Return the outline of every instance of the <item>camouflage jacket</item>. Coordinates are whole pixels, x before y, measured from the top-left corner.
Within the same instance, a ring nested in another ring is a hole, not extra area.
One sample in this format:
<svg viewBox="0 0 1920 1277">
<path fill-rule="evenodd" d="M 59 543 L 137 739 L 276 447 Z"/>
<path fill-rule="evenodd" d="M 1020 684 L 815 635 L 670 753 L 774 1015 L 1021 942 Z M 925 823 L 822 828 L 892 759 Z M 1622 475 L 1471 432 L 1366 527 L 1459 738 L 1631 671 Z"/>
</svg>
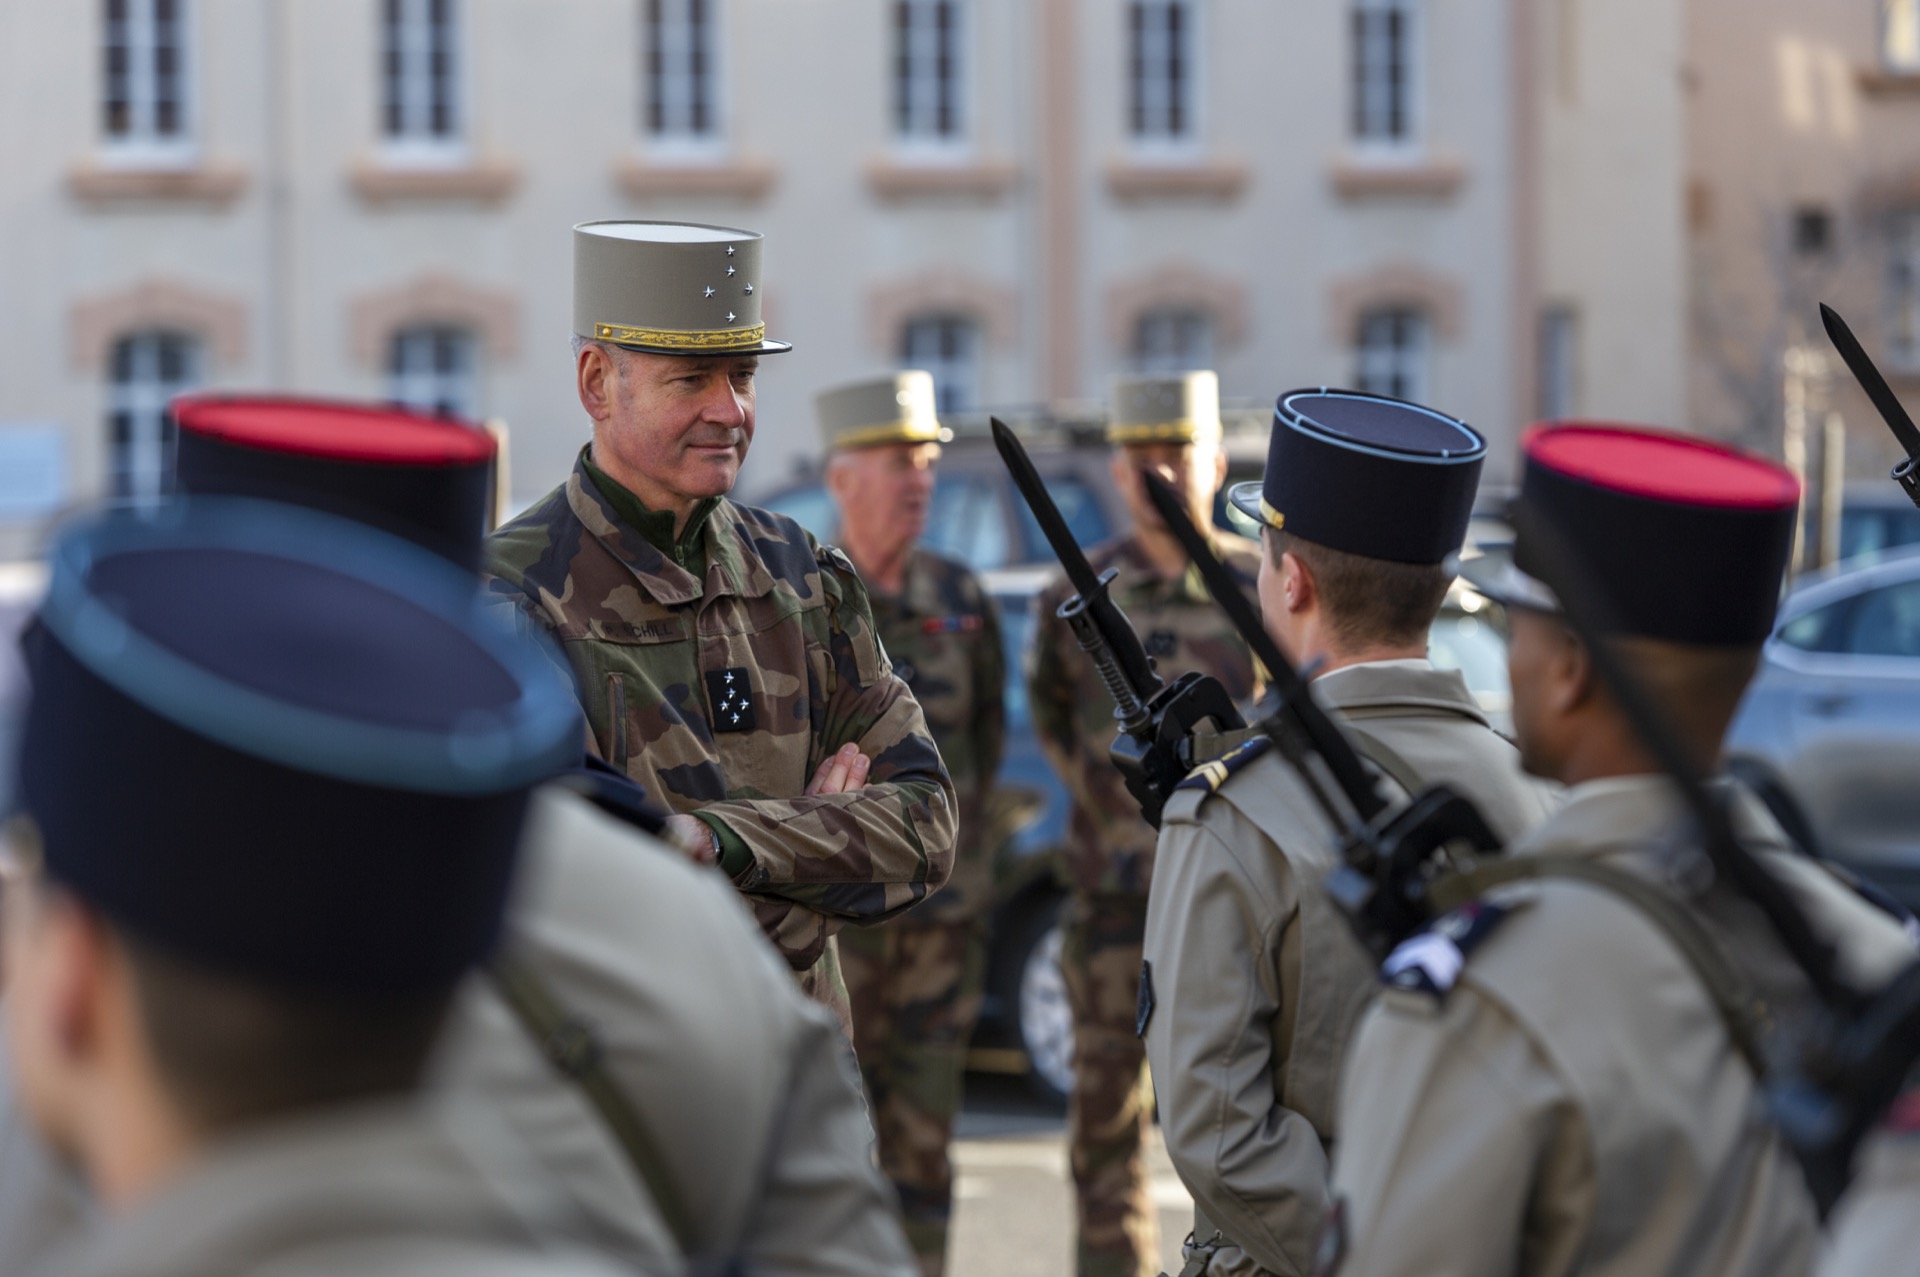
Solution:
<svg viewBox="0 0 1920 1277">
<path fill-rule="evenodd" d="M 910 687 L 925 716 L 957 794 L 958 836 L 953 872 L 946 886 L 912 912 L 912 921 L 955 920 L 975 915 L 991 900 L 995 831 L 989 827 L 988 801 L 1001 756 L 1004 737 L 1005 662 L 1001 632 L 993 604 L 976 575 L 962 563 L 917 549 L 908 560 L 899 596 L 872 595 L 874 620 L 896 675 Z"/>
<path fill-rule="evenodd" d="M 1034 726 L 1043 747 L 1073 799 L 1065 864 L 1071 886 L 1082 893 L 1145 896 L 1151 879 L 1156 838 L 1107 753 L 1117 731 L 1113 702 L 1068 625 L 1055 614 L 1072 589 L 1060 576 L 1035 598 L 1032 643 L 1027 653 L 1027 679 Z M 1192 669 L 1215 676 L 1243 711 L 1261 691 L 1250 652 L 1191 570 L 1170 581 L 1154 569 L 1133 537 L 1127 536 L 1090 549 L 1087 556 L 1096 573 L 1118 567 L 1111 597 L 1125 613 L 1165 680 Z M 1216 531 L 1215 548 L 1251 591 L 1258 572 L 1260 547 L 1249 540 Z"/>
<path fill-rule="evenodd" d="M 848 560 L 784 516 L 722 500 L 705 523 L 706 579 L 691 576 L 618 518 L 578 462 L 566 482 L 491 537 L 488 589 L 557 639 L 569 660 L 595 749 L 674 811 L 696 813 L 721 835 L 723 867 L 748 897 L 756 918 L 811 994 L 844 1011 L 836 961 L 820 962 L 839 923 L 878 921 L 906 909 L 943 884 L 951 868 L 955 826 L 954 792 L 912 693 L 888 668 L 863 586 Z M 803 792 L 819 762 L 848 741 L 874 759 L 867 786 L 856 792 L 805 798 Z"/>
</svg>

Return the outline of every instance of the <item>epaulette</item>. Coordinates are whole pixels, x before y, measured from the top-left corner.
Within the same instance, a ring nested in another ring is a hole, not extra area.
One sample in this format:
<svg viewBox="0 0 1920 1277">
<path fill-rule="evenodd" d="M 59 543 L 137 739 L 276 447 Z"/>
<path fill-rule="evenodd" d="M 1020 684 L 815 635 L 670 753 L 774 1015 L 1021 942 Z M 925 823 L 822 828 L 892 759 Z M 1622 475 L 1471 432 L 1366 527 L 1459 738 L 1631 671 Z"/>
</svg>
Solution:
<svg viewBox="0 0 1920 1277">
<path fill-rule="evenodd" d="M 1272 740 L 1263 734 L 1245 742 L 1225 755 L 1201 765 L 1176 786 L 1176 790 L 1197 790 L 1210 793 L 1218 790 L 1230 776 L 1267 752 L 1272 746 Z"/>
<path fill-rule="evenodd" d="M 836 568 L 851 576 L 858 577 L 858 573 L 849 556 L 838 546 L 822 543 L 819 547 L 819 558 L 830 563 Z"/>
<path fill-rule="evenodd" d="M 1479 898 L 1436 919 L 1429 927 L 1398 945 L 1381 966 L 1381 979 L 1388 987 L 1426 993 L 1442 1001 L 1457 981 L 1467 956 L 1511 913 L 1510 906 Z"/>
</svg>

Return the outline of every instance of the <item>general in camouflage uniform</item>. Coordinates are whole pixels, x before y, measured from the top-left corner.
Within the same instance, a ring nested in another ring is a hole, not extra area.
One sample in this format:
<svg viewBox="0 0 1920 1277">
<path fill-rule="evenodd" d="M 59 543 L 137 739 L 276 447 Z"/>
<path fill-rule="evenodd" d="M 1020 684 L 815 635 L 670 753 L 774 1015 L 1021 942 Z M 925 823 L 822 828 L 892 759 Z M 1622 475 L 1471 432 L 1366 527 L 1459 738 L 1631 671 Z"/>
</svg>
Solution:
<svg viewBox="0 0 1920 1277">
<path fill-rule="evenodd" d="M 933 378 L 923 372 L 906 372 L 829 391 L 819 399 L 819 415 L 829 450 L 828 482 L 841 512 L 840 539 L 870 589 L 875 621 L 896 675 L 913 689 L 946 765 L 958 799 L 959 837 L 952 879 L 930 899 L 890 923 L 845 929 L 838 939 L 854 1013 L 855 1043 L 878 1135 L 880 1164 L 897 1189 L 910 1240 L 928 1277 L 943 1271 L 952 1201 L 951 1128 L 960 1103 L 964 1055 L 981 1004 L 985 969 L 984 913 L 991 901 L 995 833 L 988 821 L 988 800 L 1003 745 L 1005 671 L 1000 632 L 991 599 L 967 566 L 916 547 L 925 524 L 941 442 L 951 436 L 936 421 Z"/>
<path fill-rule="evenodd" d="M 955 830 L 954 791 L 910 690 L 891 670 L 876 634 L 866 591 L 849 561 L 786 517 L 726 500 L 754 430 L 752 382 L 758 355 L 789 349 L 766 339 L 759 319 L 760 235 L 731 229 L 628 222 L 575 227 L 575 329 L 581 402 L 595 421 L 594 438 L 562 485 L 492 537 L 490 589 L 560 641 L 574 674 L 595 749 L 672 809 L 705 824 L 717 864 L 746 894 L 758 921 L 809 992 L 851 1022 L 831 937 L 843 923 L 880 921 L 922 900 L 948 877 Z M 835 759 L 852 780 L 818 784 Z"/>
<path fill-rule="evenodd" d="M 1170 1159 L 1195 1198 L 1197 1216 L 1188 1270 L 1238 1277 L 1254 1266 L 1279 1275 L 1310 1272 L 1323 1214 L 1338 1079 L 1350 1028 L 1375 989 L 1375 966 L 1320 886 L 1339 861 L 1340 838 L 1291 766 L 1258 737 L 1184 781 L 1165 808 L 1147 920 L 1141 1023 Z M 1472 799 L 1503 839 L 1519 835 L 1547 814 L 1552 790 L 1524 776 L 1514 747 L 1493 730 L 1457 671 L 1435 669 L 1427 658 L 1428 632 L 1452 579 L 1444 562 L 1461 549 L 1486 449 L 1471 428 L 1424 408 L 1371 396 L 1306 391 L 1280 400 L 1263 483 L 1238 484 L 1229 495 L 1235 506 L 1270 530 L 1260 577 L 1263 620 L 1271 636 L 1297 667 L 1319 669 L 1313 689 L 1396 787 L 1412 791 L 1445 782 Z"/>
<path fill-rule="evenodd" d="M 1084 1277 L 1132 1277 L 1157 1271 L 1159 1242 L 1142 1148 L 1152 1109 L 1136 1022 L 1141 953 L 1156 838 L 1107 753 L 1116 733 L 1113 702 L 1057 609 L 1072 591 L 1060 580 L 1037 596 L 1027 674 L 1033 720 L 1043 746 L 1073 798 L 1065 866 L 1071 891 L 1062 964 L 1074 1017 L 1074 1085 L 1070 1103 L 1071 1158 L 1078 1203 L 1078 1267 Z M 1133 532 L 1088 552 L 1095 573 L 1120 569 L 1111 592 L 1166 678 L 1194 669 L 1217 677 L 1237 702 L 1250 703 L 1258 691 L 1253 657 L 1211 600 L 1146 498 L 1139 472 L 1155 468 L 1189 496 L 1196 524 L 1209 526 L 1213 498 L 1225 476 L 1215 374 L 1197 371 L 1175 379 L 1124 379 L 1116 385 L 1109 438 L 1116 445 L 1112 471 L 1136 525 Z M 1216 533 L 1216 551 L 1253 588 L 1260 547 L 1242 538 Z"/>
</svg>

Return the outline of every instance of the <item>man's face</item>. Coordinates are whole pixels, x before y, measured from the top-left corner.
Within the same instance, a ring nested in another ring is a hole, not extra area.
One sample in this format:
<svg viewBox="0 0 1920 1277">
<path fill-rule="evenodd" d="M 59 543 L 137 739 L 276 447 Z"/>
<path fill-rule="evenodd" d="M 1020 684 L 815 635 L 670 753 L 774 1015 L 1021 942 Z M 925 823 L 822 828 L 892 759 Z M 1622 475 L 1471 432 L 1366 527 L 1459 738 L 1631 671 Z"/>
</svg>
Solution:
<svg viewBox="0 0 1920 1277">
<path fill-rule="evenodd" d="M 1151 504 L 1142 476 L 1143 472 L 1154 472 L 1184 497 L 1186 508 L 1197 527 L 1204 529 L 1211 524 L 1213 500 L 1225 478 L 1225 456 L 1216 443 L 1190 444 L 1163 442 L 1124 445 L 1113 453 L 1112 473 L 1136 527 L 1146 530 L 1164 532 L 1165 524 Z"/>
<path fill-rule="evenodd" d="M 848 451 L 834 457 L 832 491 L 840 508 L 845 538 L 859 546 L 910 545 L 924 535 L 942 447 L 936 442 L 885 445 Z"/>
<path fill-rule="evenodd" d="M 596 419 L 595 454 L 597 463 L 651 505 L 662 500 L 684 502 L 724 495 L 732 489 L 754 433 L 757 356 L 693 357 L 655 355 L 612 348 L 588 347 L 581 355 L 580 376 L 583 402 L 587 402 L 597 373 L 588 366 L 598 348 L 611 353 L 597 383 L 605 416 L 587 404 Z"/>
</svg>

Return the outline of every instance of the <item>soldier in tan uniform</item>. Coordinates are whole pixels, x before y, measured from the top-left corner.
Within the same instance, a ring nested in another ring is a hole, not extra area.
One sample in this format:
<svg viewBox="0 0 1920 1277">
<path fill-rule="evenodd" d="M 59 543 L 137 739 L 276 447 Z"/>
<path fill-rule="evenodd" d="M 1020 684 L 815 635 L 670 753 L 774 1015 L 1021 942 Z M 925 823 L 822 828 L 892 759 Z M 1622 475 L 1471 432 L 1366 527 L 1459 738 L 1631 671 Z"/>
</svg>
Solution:
<svg viewBox="0 0 1920 1277">
<path fill-rule="evenodd" d="M 1564 806 L 1512 848 L 1502 871 L 1529 875 L 1452 911 L 1398 948 L 1382 968 L 1385 987 L 1356 1030 L 1341 1093 L 1333 1207 L 1321 1250 L 1324 1271 L 1351 1274 L 1592 1274 L 1600 1277 L 1808 1273 L 1818 1233 L 1811 1198 L 1755 1091 L 1762 1033 L 1755 998 L 1783 1023 L 1807 1010 L 1807 986 L 1745 900 L 1704 865 L 1681 799 L 1596 674 L 1588 651 L 1560 618 L 1524 526 L 1507 575 L 1481 584 L 1510 605 L 1515 729 L 1525 767 L 1570 786 Z M 1521 502 L 1554 523 L 1608 599 L 1609 642 L 1655 701 L 1701 773 L 1718 767 L 1724 734 L 1769 631 L 1792 536 L 1799 484 L 1782 468 L 1689 437 L 1647 430 L 1570 425 L 1528 432 Z M 1791 847 L 1755 799 L 1736 792 L 1729 807 L 1735 830 L 1838 952 L 1838 975 L 1854 988 L 1873 988 L 1913 955 L 1901 926 Z"/>
<path fill-rule="evenodd" d="M 407 544 L 311 511 L 207 502 L 150 521 L 119 513 L 67 531 L 53 550 L 50 588 L 26 643 L 31 690 L 21 742 L 16 806 L 5 827 L 5 1019 L 11 1090 L 26 1113 L 102 1203 L 99 1218 L 33 1270 L 53 1277 L 239 1277 L 243 1274 L 610 1274 L 621 1270 L 575 1247 L 571 1203 L 554 1195 L 525 1146 L 482 1105 L 426 1101 L 419 1084 L 459 981 L 496 945 L 532 786 L 577 753 L 577 714 L 546 656 L 486 617 L 468 575 Z M 677 1274 L 680 1259 L 654 1216 L 654 1245 L 626 1271 Z M 134 765 L 102 769 L 103 749 Z"/>
<path fill-rule="evenodd" d="M 529 1024 L 508 1007 L 495 980 L 472 978 L 458 1000 L 430 1082 L 436 1094 L 481 1106 L 523 1139 L 550 1193 L 572 1199 L 568 1226 L 582 1240 L 636 1270 L 683 1253 L 696 1272 L 906 1277 L 913 1265 L 885 1185 L 871 1162 L 871 1131 L 833 1019 L 797 991 L 729 885 L 574 791 L 572 781 L 542 787 L 531 806 L 507 937 L 516 988 L 536 984 L 569 1027 Z M 207 397 L 178 402 L 180 487 L 191 494 L 250 492 L 354 513 L 471 567 L 479 562 L 493 441 L 458 422 L 332 403 Z M 15 1273 L 79 1226 L 88 1204 L 50 1164 L 13 1105 L 0 1112 L 0 1272 Z M 597 1060 L 599 1074 L 630 1110 L 639 1136 L 618 1134 L 607 1113 L 548 1057 L 570 1033 L 577 1041 L 567 1058 Z"/>
<path fill-rule="evenodd" d="M 1157 1270 L 1158 1220 L 1148 1192 L 1143 1143 L 1152 1110 L 1136 1023 L 1140 954 L 1156 840 L 1107 753 L 1116 733 L 1113 702 L 1057 610 L 1071 589 L 1058 581 L 1036 597 L 1027 681 L 1035 730 L 1072 798 L 1066 867 L 1070 894 L 1062 963 L 1074 1018 L 1074 1087 L 1070 1102 L 1071 1157 L 1078 1202 L 1078 1266 L 1082 1277 L 1133 1277 Z M 1179 378 L 1124 378 L 1115 385 L 1108 438 L 1115 445 L 1111 471 L 1134 522 L 1133 531 L 1087 552 L 1093 571 L 1120 570 L 1111 593 L 1166 676 L 1195 669 L 1216 677 L 1235 700 L 1246 705 L 1258 691 L 1253 658 L 1194 576 L 1184 553 L 1147 500 L 1140 474 L 1153 469 L 1187 497 L 1196 526 L 1211 527 L 1212 502 L 1225 478 L 1216 376 L 1196 371 Z M 1217 552 L 1252 588 L 1260 548 L 1242 538 L 1215 533 Z"/>
<path fill-rule="evenodd" d="M 839 540 L 868 588 L 877 630 L 897 676 L 909 686 L 925 717 L 956 792 L 959 832 L 952 878 L 928 900 L 891 922 L 846 928 L 837 938 L 854 1014 L 854 1040 L 875 1121 L 881 1166 L 899 1194 L 907 1231 L 926 1277 L 943 1272 L 952 1204 L 951 1129 L 960 1104 L 965 1052 L 982 1001 L 985 965 L 984 922 L 992 896 L 992 843 L 986 808 L 1003 743 L 1005 666 L 998 620 L 982 583 L 966 565 L 918 547 L 931 504 L 942 443 L 952 437 L 937 421 L 933 378 L 924 371 L 909 371 L 832 389 L 818 398 L 818 416 L 830 454 L 826 479 L 841 515 Z"/>
<path fill-rule="evenodd" d="M 1197 1202 L 1190 1271 L 1309 1273 L 1324 1208 L 1337 1079 L 1349 1032 L 1376 983 L 1374 965 L 1319 886 L 1337 862 L 1339 837 L 1291 767 L 1258 736 L 1181 785 L 1164 812 L 1147 915 L 1140 1022 L 1170 1158 Z M 1310 390 L 1280 399 L 1263 482 L 1237 485 L 1228 498 L 1264 528 L 1259 590 L 1264 624 L 1290 662 L 1315 674 L 1314 688 L 1393 785 L 1413 792 L 1443 782 L 1474 799 L 1497 832 L 1510 840 L 1541 819 L 1551 801 L 1546 787 L 1524 776 L 1514 747 L 1494 731 L 1457 671 L 1436 669 L 1427 658 L 1427 635 L 1449 587 L 1477 489 L 1485 444 L 1470 427 L 1424 407 L 1368 395 Z"/>
<path fill-rule="evenodd" d="M 762 926 L 809 993 L 851 1022 L 831 936 L 845 923 L 881 921 L 926 898 L 950 873 L 955 821 L 953 790 L 911 693 L 883 662 L 865 589 L 848 559 L 783 516 L 727 500 L 755 430 L 754 380 L 761 356 L 790 349 L 764 337 L 760 235 L 726 228 L 638 222 L 593 222 L 574 228 L 576 388 L 594 431 L 567 481 L 493 536 L 489 547 L 493 593 L 563 644 L 597 752 L 671 810 L 670 833 L 703 863 L 715 863 L 747 896 Z"/>
</svg>

